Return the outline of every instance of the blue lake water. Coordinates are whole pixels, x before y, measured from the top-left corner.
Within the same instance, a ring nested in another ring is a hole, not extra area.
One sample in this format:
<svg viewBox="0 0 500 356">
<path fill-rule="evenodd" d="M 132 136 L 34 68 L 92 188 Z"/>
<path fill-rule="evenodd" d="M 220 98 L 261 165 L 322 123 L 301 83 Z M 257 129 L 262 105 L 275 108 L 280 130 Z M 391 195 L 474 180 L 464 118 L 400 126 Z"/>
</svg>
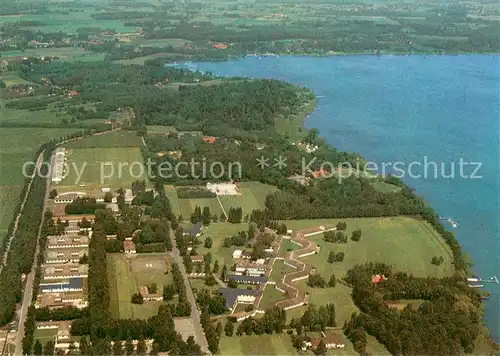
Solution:
<svg viewBox="0 0 500 356">
<path fill-rule="evenodd" d="M 461 226 L 454 230 L 464 249 L 473 258 L 475 274 L 485 278 L 500 274 L 500 233 L 499 196 L 500 186 L 499 167 L 500 75 L 499 56 L 471 55 L 464 56 L 356 56 L 315 58 L 311 57 L 251 57 L 241 60 L 226 62 L 206 62 L 190 63 L 187 67 L 211 72 L 218 75 L 280 79 L 312 88 L 318 97 L 318 109 L 306 120 L 306 127 L 319 129 L 321 135 L 331 144 L 342 150 L 358 152 L 368 160 L 378 164 L 379 171 L 385 162 L 388 172 L 397 161 L 406 172 L 403 179 L 429 201 L 441 216 L 454 218 Z M 496 341 L 500 340 L 500 284 L 487 284 L 484 289 L 492 293 L 490 300 L 486 302 L 486 321 Z M 454 166 L 454 178 L 446 178 L 451 172 Z M 479 171 L 474 173 L 477 162 L 481 164 Z M 460 160 L 464 161 L 460 172 Z M 437 163 L 437 172 L 432 163 Z M 423 167 L 427 163 L 427 172 Z"/>
</svg>

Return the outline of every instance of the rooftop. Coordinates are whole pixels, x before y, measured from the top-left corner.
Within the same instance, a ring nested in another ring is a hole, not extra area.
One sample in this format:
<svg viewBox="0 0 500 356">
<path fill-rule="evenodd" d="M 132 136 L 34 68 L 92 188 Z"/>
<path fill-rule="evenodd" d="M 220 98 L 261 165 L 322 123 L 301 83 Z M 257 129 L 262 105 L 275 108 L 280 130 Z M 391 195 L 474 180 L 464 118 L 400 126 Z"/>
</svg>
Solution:
<svg viewBox="0 0 500 356">
<path fill-rule="evenodd" d="M 230 274 L 232 275 L 227 275 L 227 278 L 236 282 L 244 284 L 263 284 L 267 282 L 268 278 L 265 276 L 254 276 L 236 275 Z"/>
<path fill-rule="evenodd" d="M 226 300 L 226 306 L 229 310 L 233 307 L 237 300 L 239 296 L 253 296 L 257 297 L 262 295 L 262 291 L 258 289 L 256 290 L 241 289 L 233 288 L 220 288 L 219 292 Z"/>
</svg>

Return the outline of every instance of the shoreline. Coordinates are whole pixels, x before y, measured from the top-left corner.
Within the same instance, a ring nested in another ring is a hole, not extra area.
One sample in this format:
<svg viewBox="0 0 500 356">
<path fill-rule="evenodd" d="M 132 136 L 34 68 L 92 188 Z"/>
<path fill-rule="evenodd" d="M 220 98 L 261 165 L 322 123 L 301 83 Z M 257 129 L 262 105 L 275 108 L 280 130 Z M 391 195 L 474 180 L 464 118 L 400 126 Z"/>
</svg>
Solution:
<svg viewBox="0 0 500 356">
<path fill-rule="evenodd" d="M 296 124 L 296 131 L 303 135 L 312 129 L 305 126 L 306 122 L 310 117 L 318 108 L 317 98 L 314 93 L 314 100 L 305 106 L 304 111 L 297 115 L 293 115 L 297 118 L 291 120 L 290 125 Z M 494 338 L 492 332 L 485 321 L 485 305 L 482 301 L 478 310 L 482 317 L 482 327 L 478 338 L 485 338 L 490 348 L 489 351 L 495 354 L 500 350 L 500 342 L 497 342 Z M 471 261 L 471 265 L 464 271 L 455 269 L 456 273 L 462 272 L 466 278 L 474 275 L 473 268 L 473 261 Z M 446 245 L 449 249 L 449 246 L 439 232 L 438 232 L 433 228 L 433 234 L 440 243 Z M 434 208 L 431 203 L 426 200 L 423 198 L 435 214 L 439 213 Z M 466 251 L 462 250 L 462 259 L 470 258 Z M 446 231 L 453 233 L 446 225 L 442 224 Z M 334 145 L 324 142 L 330 147 L 336 148 Z M 403 181 L 405 185 L 413 189 L 411 185 Z M 367 161 L 366 158 L 360 155 L 360 159 Z M 378 176 L 382 178 L 378 173 L 374 173 Z M 462 244 L 457 240 L 461 248 Z M 321 138 L 321 133 L 317 127 L 320 136 Z M 277 133 L 281 134 L 283 133 L 279 132 Z M 428 226 L 426 227 L 430 228 L 432 227 Z"/>
</svg>

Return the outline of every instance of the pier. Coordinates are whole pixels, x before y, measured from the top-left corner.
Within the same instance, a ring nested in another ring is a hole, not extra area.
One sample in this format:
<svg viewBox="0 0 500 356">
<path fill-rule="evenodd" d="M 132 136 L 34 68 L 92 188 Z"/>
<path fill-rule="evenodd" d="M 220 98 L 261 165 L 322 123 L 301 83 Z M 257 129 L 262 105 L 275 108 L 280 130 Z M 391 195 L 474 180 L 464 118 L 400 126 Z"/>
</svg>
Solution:
<svg viewBox="0 0 500 356">
<path fill-rule="evenodd" d="M 467 281 L 470 283 L 481 283 L 481 286 L 483 286 L 482 283 L 490 283 L 499 284 L 500 282 L 498 277 L 497 276 L 493 276 L 488 279 L 484 279 L 477 277 L 473 277 L 467 278 Z M 477 285 L 473 285 L 469 284 L 470 287 L 477 287 Z"/>
</svg>

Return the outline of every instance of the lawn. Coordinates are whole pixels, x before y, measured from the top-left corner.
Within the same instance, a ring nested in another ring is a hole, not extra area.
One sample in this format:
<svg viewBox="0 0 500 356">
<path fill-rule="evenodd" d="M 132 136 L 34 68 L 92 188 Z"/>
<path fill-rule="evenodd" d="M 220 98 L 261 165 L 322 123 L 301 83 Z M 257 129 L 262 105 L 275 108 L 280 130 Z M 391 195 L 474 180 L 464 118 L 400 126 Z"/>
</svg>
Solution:
<svg viewBox="0 0 500 356">
<path fill-rule="evenodd" d="M 296 243 L 293 242 L 289 239 L 283 239 L 280 247 L 279 254 L 281 255 L 285 255 L 287 252 L 296 250 L 302 247 Z"/>
<path fill-rule="evenodd" d="M 77 186 L 84 183 L 94 183 L 115 188 L 126 187 L 130 187 L 132 182 L 136 180 L 144 180 L 148 181 L 148 170 L 144 163 L 141 150 L 137 147 L 119 147 L 114 148 L 88 148 L 70 149 L 68 152 L 68 168 L 67 177 L 63 179 L 62 184 Z"/>
<path fill-rule="evenodd" d="M 248 335 L 228 337 L 223 336 L 220 341 L 219 346 L 221 355 L 290 355 L 296 355 L 297 353 L 291 342 L 289 334 L 284 333 L 282 334 L 278 334 Z"/>
<path fill-rule="evenodd" d="M 285 298 L 286 297 L 284 293 L 280 291 L 275 288 L 275 285 L 269 284 L 268 284 L 265 289 L 258 309 L 263 310 L 268 309 L 266 308 L 271 308 L 279 301 Z"/>
<path fill-rule="evenodd" d="M 356 218 L 344 219 L 347 224 L 346 232 L 349 237 L 354 229 L 362 229 L 362 236 L 359 242 L 354 242 L 349 239 L 346 245 L 324 242 L 322 234 L 309 237 L 321 246 L 320 252 L 316 255 L 306 257 L 302 259 L 305 263 L 309 263 L 316 268 L 319 273 L 328 277 L 334 272 L 340 278 L 344 276 L 347 271 L 355 265 L 367 262 L 382 262 L 393 266 L 394 270 L 399 270 L 414 274 L 416 276 L 428 276 L 441 277 L 453 275 L 451 252 L 437 233 L 425 222 L 408 217 L 391 217 L 387 218 Z M 287 227 L 294 230 L 322 225 L 336 224 L 338 220 L 298 220 L 296 221 L 286 221 Z M 331 264 L 327 263 L 328 255 L 330 251 L 346 253 L 344 262 Z M 443 256 L 445 262 L 439 266 L 431 264 L 432 256 Z"/>
<path fill-rule="evenodd" d="M 233 264 L 232 252 L 235 250 L 244 248 L 233 246 L 227 248 L 223 246 L 224 239 L 235 235 L 242 230 L 247 231 L 248 229 L 248 224 L 244 223 L 237 224 L 225 223 L 220 222 L 218 223 L 212 223 L 207 227 L 204 230 L 203 234 L 199 238 L 202 243 L 196 248 L 199 254 L 204 254 L 211 252 L 213 257 L 213 261 L 218 260 L 221 268 L 223 264 L 227 264 L 228 270 Z M 209 249 L 203 247 L 203 243 L 208 235 L 213 239 L 213 246 Z"/>
<path fill-rule="evenodd" d="M 67 148 L 112 148 L 135 147 L 139 147 L 143 145 L 141 138 L 136 132 L 120 130 L 121 131 L 115 131 L 98 134 L 85 138 L 74 141 L 64 146 Z"/>
<path fill-rule="evenodd" d="M 58 329 L 54 328 L 52 329 L 35 329 L 34 334 L 34 341 L 39 340 L 43 347 L 47 342 L 51 341 L 55 341 L 57 335 Z"/>
<path fill-rule="evenodd" d="M 167 254 L 157 254 L 137 255 L 130 259 L 127 259 L 124 254 L 109 254 L 107 257 L 108 276 L 110 288 L 110 308 L 111 316 L 115 318 L 145 319 L 157 314 L 159 306 L 164 302 L 156 301 L 145 302 L 141 305 L 132 304 L 131 299 L 132 295 L 138 292 L 140 286 L 156 283 L 158 287 L 158 293 L 162 293 L 163 286 L 171 282 L 171 274 L 164 274 L 167 265 L 170 266 L 170 262 L 165 262 Z M 154 267 L 149 269 L 144 267 L 147 263 L 151 263 Z"/>
<path fill-rule="evenodd" d="M 203 210 L 204 207 L 209 207 L 211 215 L 216 214 L 219 218 L 223 213 L 222 209 L 217 199 L 218 198 L 207 198 L 185 199 L 178 199 L 176 190 L 174 186 L 169 185 L 164 187 L 168 198 L 171 204 L 173 212 L 177 216 L 182 216 L 184 220 L 189 220 L 196 207 L 199 206 Z"/>
<path fill-rule="evenodd" d="M 285 264 L 284 264 L 283 260 L 275 260 L 274 264 L 273 265 L 271 273 L 269 277 L 269 280 L 277 282 L 281 281 L 284 275 L 291 272 L 295 271 L 295 269 Z"/>
<path fill-rule="evenodd" d="M 243 194 L 239 196 L 219 196 L 220 200 L 223 205 L 226 212 L 228 212 L 231 207 L 241 207 L 243 211 L 243 216 L 250 215 L 253 210 L 265 208 L 265 200 L 268 194 L 275 192 L 277 189 L 276 187 L 258 182 L 243 182 L 238 184 L 238 188 Z"/>
</svg>

